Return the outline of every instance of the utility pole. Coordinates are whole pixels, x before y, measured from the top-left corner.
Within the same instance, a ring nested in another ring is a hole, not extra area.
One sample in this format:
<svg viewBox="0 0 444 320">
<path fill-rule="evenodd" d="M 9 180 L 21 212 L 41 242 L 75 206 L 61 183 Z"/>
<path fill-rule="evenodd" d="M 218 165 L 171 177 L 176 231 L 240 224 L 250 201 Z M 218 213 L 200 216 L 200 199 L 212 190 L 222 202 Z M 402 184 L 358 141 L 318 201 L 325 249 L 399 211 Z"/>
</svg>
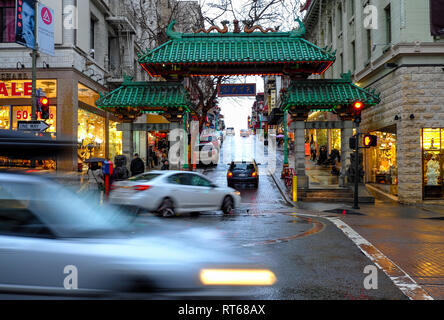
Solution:
<svg viewBox="0 0 444 320">
<path fill-rule="evenodd" d="M 359 204 L 359 193 L 358 195 L 359 189 L 359 182 L 360 178 L 359 169 L 359 148 L 360 150 L 359 143 L 360 139 L 359 138 L 360 133 L 359 132 L 359 122 L 355 120 L 356 129 L 355 158 L 355 168 L 354 195 L 354 202 L 353 209 L 360 209 Z"/>
<path fill-rule="evenodd" d="M 39 55 L 38 52 L 38 43 L 37 39 L 38 35 L 38 1 L 35 2 L 34 29 L 34 37 L 35 41 L 34 48 L 31 53 L 32 59 L 32 99 L 31 116 L 31 120 L 36 122 L 37 118 L 36 110 L 37 104 L 37 91 L 36 87 L 37 75 L 37 59 Z"/>
</svg>

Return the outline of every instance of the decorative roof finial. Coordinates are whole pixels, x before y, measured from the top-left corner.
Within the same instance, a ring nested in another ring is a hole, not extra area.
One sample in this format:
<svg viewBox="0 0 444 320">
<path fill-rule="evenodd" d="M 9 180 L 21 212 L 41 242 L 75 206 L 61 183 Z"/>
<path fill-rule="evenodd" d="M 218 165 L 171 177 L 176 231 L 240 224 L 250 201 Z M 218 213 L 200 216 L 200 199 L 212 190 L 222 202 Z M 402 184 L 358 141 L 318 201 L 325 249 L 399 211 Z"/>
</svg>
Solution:
<svg viewBox="0 0 444 320">
<path fill-rule="evenodd" d="M 306 29 L 304 23 L 300 20 L 299 16 L 296 20 L 295 18 L 295 22 L 297 22 L 299 26 L 299 28 L 291 31 L 291 33 L 290 31 L 291 37 L 304 37 L 306 33 Z"/>
<path fill-rule="evenodd" d="M 168 27 L 166 31 L 166 35 L 171 39 L 178 39 L 182 38 L 182 34 L 178 32 L 173 31 L 173 28 L 176 22 L 176 20 L 172 20 Z"/>
<path fill-rule="evenodd" d="M 234 20 L 233 23 L 234 24 L 234 28 L 233 33 L 240 33 L 241 31 L 239 26 L 239 22 L 238 20 Z"/>
</svg>

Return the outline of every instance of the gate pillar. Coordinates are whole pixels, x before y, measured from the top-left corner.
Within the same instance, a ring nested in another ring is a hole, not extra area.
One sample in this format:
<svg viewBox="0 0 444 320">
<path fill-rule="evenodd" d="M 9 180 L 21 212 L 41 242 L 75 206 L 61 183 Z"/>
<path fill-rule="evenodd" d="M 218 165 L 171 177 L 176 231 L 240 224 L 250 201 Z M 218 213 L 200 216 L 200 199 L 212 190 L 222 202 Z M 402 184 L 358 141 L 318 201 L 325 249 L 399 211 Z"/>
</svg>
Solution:
<svg viewBox="0 0 444 320">
<path fill-rule="evenodd" d="M 295 165 L 295 171 L 297 178 L 298 184 L 298 188 L 303 189 L 308 189 L 309 185 L 309 178 L 306 174 L 305 169 L 305 121 L 294 121 L 294 131 L 295 141 L 294 145 Z"/>
<path fill-rule="evenodd" d="M 341 168 L 339 180 L 339 187 L 344 187 L 348 184 L 347 177 L 347 169 L 350 164 L 350 158 L 351 150 L 349 146 L 349 140 L 353 134 L 353 121 L 344 121 L 344 126 L 341 130 Z"/>
</svg>

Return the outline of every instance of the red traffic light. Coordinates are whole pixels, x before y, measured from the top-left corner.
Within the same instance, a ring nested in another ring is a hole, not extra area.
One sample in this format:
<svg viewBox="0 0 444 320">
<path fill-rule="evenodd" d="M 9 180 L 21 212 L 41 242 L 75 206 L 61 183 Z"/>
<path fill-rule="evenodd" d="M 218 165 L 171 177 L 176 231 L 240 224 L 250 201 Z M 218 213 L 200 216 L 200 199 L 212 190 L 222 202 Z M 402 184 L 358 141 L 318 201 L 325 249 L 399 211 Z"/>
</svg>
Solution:
<svg viewBox="0 0 444 320">
<path fill-rule="evenodd" d="M 354 101 L 353 108 L 356 111 L 361 111 L 363 108 L 364 104 L 362 102 L 358 101 L 356 101 L 355 103 Z"/>
<path fill-rule="evenodd" d="M 42 97 L 40 100 L 41 106 L 44 107 L 48 107 L 49 105 L 49 99 L 45 97 Z"/>
<path fill-rule="evenodd" d="M 365 135 L 363 141 L 364 146 L 365 148 L 376 147 L 377 145 L 377 137 L 373 135 Z"/>
</svg>

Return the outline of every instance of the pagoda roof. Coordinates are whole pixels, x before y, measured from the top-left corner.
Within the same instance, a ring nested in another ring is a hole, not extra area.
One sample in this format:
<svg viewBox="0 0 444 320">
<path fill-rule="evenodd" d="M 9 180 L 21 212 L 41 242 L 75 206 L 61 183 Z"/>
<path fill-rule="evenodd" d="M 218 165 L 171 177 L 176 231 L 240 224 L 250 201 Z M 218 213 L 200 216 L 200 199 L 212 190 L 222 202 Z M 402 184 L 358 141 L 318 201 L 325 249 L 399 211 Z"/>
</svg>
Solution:
<svg viewBox="0 0 444 320">
<path fill-rule="evenodd" d="M 171 112 L 182 113 L 186 111 L 191 112 L 192 106 L 188 92 L 180 82 L 166 82 L 162 81 L 140 82 L 134 82 L 127 78 L 121 86 L 113 91 L 105 95 L 101 94 L 100 99 L 96 102 L 96 106 L 112 113 L 122 119 L 129 120 L 134 119 L 144 113 L 155 112 Z"/>
<path fill-rule="evenodd" d="M 365 106 L 377 105 L 380 101 L 379 95 L 361 88 L 360 87 L 345 79 L 320 79 L 318 80 L 311 80 L 293 81 L 289 88 L 282 94 L 280 108 L 286 110 L 293 106 L 307 106 L 316 109 L 328 109 L 340 105 L 347 105 L 357 101 L 363 102 Z"/>
<path fill-rule="evenodd" d="M 168 26 L 167 35 L 171 40 L 139 57 L 139 62 L 151 76 L 159 76 L 182 75 L 186 76 L 203 75 L 247 75 L 251 74 L 266 75 L 276 75 L 297 73 L 316 74 L 323 73 L 335 60 L 335 53 L 319 47 L 304 39 L 305 28 L 299 19 L 300 29 L 289 32 L 244 32 L 234 33 L 230 32 L 222 33 L 179 33 L 173 31 L 174 21 Z"/>
</svg>

